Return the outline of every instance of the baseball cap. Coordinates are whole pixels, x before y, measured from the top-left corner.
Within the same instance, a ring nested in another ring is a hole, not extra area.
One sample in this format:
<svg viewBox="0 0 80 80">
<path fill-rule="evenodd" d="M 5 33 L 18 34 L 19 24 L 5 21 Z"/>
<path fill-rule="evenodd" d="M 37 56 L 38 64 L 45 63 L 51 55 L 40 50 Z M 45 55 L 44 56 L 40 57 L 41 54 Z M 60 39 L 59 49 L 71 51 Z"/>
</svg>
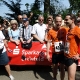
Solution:
<svg viewBox="0 0 80 80">
<path fill-rule="evenodd" d="M 23 22 L 29 21 L 28 18 L 23 18 Z"/>
</svg>

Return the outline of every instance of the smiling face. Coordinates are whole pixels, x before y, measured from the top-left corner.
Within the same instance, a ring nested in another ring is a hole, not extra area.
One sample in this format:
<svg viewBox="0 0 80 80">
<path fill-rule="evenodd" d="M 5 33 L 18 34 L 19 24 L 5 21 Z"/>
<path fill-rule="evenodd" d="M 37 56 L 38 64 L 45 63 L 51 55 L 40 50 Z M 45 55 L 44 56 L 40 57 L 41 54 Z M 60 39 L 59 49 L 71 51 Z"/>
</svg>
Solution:
<svg viewBox="0 0 80 80">
<path fill-rule="evenodd" d="M 12 29 L 17 29 L 17 25 L 18 24 L 14 23 L 12 25 L 11 23 Z"/>
<path fill-rule="evenodd" d="M 16 20 L 11 20 L 11 28 L 15 30 L 16 28 L 17 30 L 18 24 Z"/>
<path fill-rule="evenodd" d="M 66 16 L 64 21 L 67 26 L 71 26 L 71 25 L 73 22 L 69 15 Z"/>
</svg>

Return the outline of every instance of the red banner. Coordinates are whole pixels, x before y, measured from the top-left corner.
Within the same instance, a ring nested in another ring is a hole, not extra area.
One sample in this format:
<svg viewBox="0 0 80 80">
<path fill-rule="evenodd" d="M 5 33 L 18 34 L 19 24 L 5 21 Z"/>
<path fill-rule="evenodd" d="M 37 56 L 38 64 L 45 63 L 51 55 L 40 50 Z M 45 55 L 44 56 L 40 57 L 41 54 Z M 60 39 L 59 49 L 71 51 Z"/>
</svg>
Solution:
<svg viewBox="0 0 80 80">
<path fill-rule="evenodd" d="M 32 44 L 32 48 L 30 50 L 24 49 L 21 47 L 21 43 L 19 46 L 16 46 L 14 43 L 8 42 L 9 48 L 13 51 L 11 52 L 7 52 L 8 56 L 10 60 L 9 64 L 12 65 L 51 65 L 51 62 L 48 61 L 46 57 L 46 44 L 42 44 L 38 42 L 33 42 Z M 50 56 L 52 59 L 52 49 L 51 51 L 52 47 L 50 50 Z M 80 66 L 80 58 L 78 61 L 78 66 Z M 79 48 L 79 53 L 80 51 L 80 46 Z"/>
<path fill-rule="evenodd" d="M 12 65 L 51 65 L 51 62 L 48 61 L 46 57 L 46 44 L 42 44 L 38 42 L 33 42 L 32 44 L 32 48 L 30 50 L 24 49 L 21 47 L 21 43 L 19 46 L 16 46 L 14 43 L 8 42 L 9 48 L 13 51 L 11 52 L 7 52 L 8 56 L 10 60 L 9 64 Z M 51 51 L 53 50 L 50 49 L 50 55 L 52 58 L 52 52 Z"/>
</svg>

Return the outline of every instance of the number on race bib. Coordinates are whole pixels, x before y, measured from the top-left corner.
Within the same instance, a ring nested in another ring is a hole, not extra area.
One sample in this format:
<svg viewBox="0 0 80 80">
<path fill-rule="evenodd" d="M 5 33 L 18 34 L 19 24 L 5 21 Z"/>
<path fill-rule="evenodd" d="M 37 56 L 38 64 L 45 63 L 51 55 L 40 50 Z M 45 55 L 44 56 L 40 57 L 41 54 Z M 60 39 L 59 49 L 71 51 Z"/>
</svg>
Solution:
<svg viewBox="0 0 80 80">
<path fill-rule="evenodd" d="M 70 43 L 68 42 L 65 43 L 64 53 L 69 54 L 69 49 Z"/>
<path fill-rule="evenodd" d="M 64 43 L 61 41 L 57 42 L 54 42 L 55 52 L 59 52 L 64 51 Z"/>
</svg>

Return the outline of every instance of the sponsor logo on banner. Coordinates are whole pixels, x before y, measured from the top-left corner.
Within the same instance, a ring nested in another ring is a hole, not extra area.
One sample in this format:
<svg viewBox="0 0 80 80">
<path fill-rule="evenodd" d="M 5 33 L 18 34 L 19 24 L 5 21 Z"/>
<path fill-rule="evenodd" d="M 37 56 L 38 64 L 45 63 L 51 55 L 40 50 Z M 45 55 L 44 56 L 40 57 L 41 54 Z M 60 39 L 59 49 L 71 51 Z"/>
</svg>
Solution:
<svg viewBox="0 0 80 80">
<path fill-rule="evenodd" d="M 21 60 L 23 61 L 27 60 L 28 61 L 44 61 L 44 54 L 45 56 L 44 52 L 38 51 L 34 51 L 36 50 L 30 51 L 22 50 L 22 55 Z"/>
<path fill-rule="evenodd" d="M 12 55 L 10 52 L 8 55 L 11 59 L 9 63 L 9 64 L 16 65 L 27 65 L 25 64 L 34 65 L 41 65 L 39 64 L 44 65 L 48 65 L 49 62 L 47 63 L 44 62 L 47 61 L 46 55 L 46 51 L 47 47 L 46 49 L 46 44 L 41 44 L 38 42 L 33 42 L 33 45 L 31 49 L 30 50 L 24 49 L 21 47 L 21 44 L 18 46 L 10 42 L 9 43 L 8 42 L 9 46 L 12 50 Z M 37 49 L 36 47 L 37 44 Z M 50 51 L 52 51 L 51 49 Z M 15 56 L 14 57 L 14 55 L 15 55 Z M 40 63 L 37 63 L 38 62 Z"/>
<path fill-rule="evenodd" d="M 16 47 L 13 51 L 13 55 L 14 54 L 18 55 L 20 51 L 20 50 L 17 45 Z"/>
</svg>

